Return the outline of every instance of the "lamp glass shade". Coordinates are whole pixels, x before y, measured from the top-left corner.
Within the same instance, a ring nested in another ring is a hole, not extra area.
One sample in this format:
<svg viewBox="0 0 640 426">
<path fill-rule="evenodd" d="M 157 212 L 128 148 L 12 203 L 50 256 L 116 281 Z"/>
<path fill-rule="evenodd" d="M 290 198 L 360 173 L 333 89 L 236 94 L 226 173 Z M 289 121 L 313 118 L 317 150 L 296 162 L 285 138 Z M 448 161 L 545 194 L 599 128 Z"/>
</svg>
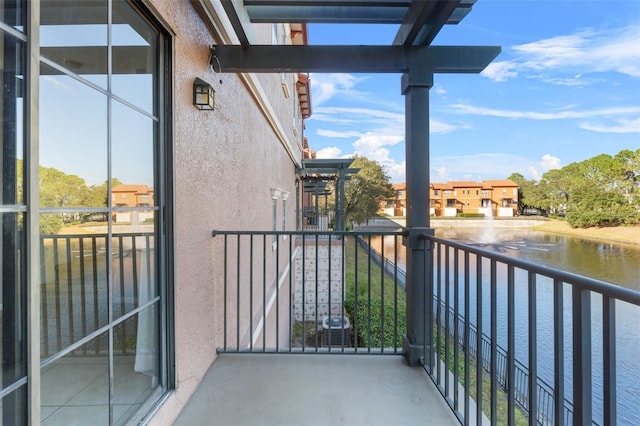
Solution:
<svg viewBox="0 0 640 426">
<path fill-rule="evenodd" d="M 214 101 L 214 97 L 215 91 L 209 84 L 202 80 L 198 78 L 195 79 L 193 88 L 194 92 L 193 97 L 193 102 L 196 107 L 202 110 L 213 110 L 215 105 Z"/>
</svg>

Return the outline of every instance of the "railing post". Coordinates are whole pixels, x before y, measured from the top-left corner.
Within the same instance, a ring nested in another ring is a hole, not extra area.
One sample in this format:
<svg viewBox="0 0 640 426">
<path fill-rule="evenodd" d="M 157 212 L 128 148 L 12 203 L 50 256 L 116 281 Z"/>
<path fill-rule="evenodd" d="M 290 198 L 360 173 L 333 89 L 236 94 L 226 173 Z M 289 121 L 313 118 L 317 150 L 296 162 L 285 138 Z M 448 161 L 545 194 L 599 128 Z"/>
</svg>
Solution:
<svg viewBox="0 0 640 426">
<path fill-rule="evenodd" d="M 407 217 L 408 239 L 404 241 L 407 252 L 407 284 L 406 289 L 407 311 L 407 334 L 403 336 L 403 350 L 409 365 L 417 365 L 421 360 L 426 365 L 431 365 L 432 359 L 424 360 L 425 344 L 431 345 L 433 328 L 424 324 L 426 319 L 430 325 L 433 318 L 432 314 L 433 288 L 432 259 L 433 255 L 430 242 L 426 243 L 421 235 L 425 233 L 433 234 L 429 227 L 429 90 L 433 83 L 433 71 L 425 57 L 417 57 L 411 64 L 409 71 L 402 76 L 402 93 L 405 97 L 406 167 L 407 191 Z"/>
</svg>

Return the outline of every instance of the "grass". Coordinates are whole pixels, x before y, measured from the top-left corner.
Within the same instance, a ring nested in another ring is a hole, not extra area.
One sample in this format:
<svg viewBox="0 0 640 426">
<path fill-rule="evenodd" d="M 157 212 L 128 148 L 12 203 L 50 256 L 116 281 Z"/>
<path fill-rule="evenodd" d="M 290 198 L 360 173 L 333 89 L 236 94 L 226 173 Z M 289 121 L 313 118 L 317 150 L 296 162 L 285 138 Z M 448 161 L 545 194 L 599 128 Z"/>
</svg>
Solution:
<svg viewBox="0 0 640 426">
<path fill-rule="evenodd" d="M 406 327 L 406 299 L 404 291 L 397 286 L 392 276 L 382 272 L 381 268 L 370 259 L 366 250 L 359 246 L 355 239 L 351 239 L 345 247 L 345 308 L 353 325 L 353 333 L 357 338 L 356 345 L 360 347 L 383 348 L 402 348 L 402 335 Z"/>
<path fill-rule="evenodd" d="M 581 238 L 599 241 L 610 242 L 614 242 L 628 244 L 640 245 L 640 225 L 630 226 L 602 227 L 580 228 L 572 228 L 566 221 L 560 220 L 550 220 L 533 228 L 536 230 L 551 233 L 570 235 Z"/>
</svg>

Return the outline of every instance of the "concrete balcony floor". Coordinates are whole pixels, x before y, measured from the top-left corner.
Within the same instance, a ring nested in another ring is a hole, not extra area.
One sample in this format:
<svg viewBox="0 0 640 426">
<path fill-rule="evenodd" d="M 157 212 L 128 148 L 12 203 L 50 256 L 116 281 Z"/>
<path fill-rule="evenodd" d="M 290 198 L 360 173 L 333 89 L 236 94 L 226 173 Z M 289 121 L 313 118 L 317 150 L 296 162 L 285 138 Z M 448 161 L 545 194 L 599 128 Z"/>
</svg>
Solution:
<svg viewBox="0 0 640 426">
<path fill-rule="evenodd" d="M 422 367 L 409 367 L 402 356 L 391 355 L 251 354 L 221 354 L 208 371 L 194 394 L 177 419 L 175 425 L 310 425 L 458 425 L 458 421 Z"/>
</svg>

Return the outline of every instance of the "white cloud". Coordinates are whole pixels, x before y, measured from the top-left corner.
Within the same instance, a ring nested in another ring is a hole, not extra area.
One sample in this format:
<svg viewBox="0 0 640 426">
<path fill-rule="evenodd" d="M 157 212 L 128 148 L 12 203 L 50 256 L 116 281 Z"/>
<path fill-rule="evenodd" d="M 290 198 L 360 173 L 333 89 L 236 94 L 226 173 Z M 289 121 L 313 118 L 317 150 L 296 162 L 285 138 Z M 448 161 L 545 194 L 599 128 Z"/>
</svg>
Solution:
<svg viewBox="0 0 640 426">
<path fill-rule="evenodd" d="M 540 163 L 539 164 L 544 171 L 546 171 L 552 169 L 557 169 L 561 167 L 561 163 L 559 158 L 551 155 L 550 154 L 546 154 L 544 155 L 543 155 Z"/>
<path fill-rule="evenodd" d="M 580 128 L 590 131 L 606 133 L 640 133 L 640 118 L 627 120 L 628 119 L 621 119 L 615 120 L 616 124 L 610 125 L 596 124 L 588 123 L 584 123 L 580 124 Z"/>
<path fill-rule="evenodd" d="M 518 66 L 516 62 L 508 61 L 499 61 L 497 62 L 493 62 L 486 67 L 480 74 L 480 75 L 485 77 L 499 82 L 503 82 L 518 75 L 516 70 Z"/>
<path fill-rule="evenodd" d="M 367 77 L 357 77 L 351 74 L 343 73 L 336 73 L 320 74 L 312 73 L 310 77 L 312 93 L 312 100 L 315 108 L 316 107 L 338 95 L 352 96 L 357 95 L 362 95 L 362 92 L 355 90 L 356 84 L 367 79 Z"/>
<path fill-rule="evenodd" d="M 432 119 L 430 119 L 429 123 L 429 127 L 430 133 L 447 133 L 452 132 L 458 129 L 458 127 L 456 126 L 445 123 Z"/>
<path fill-rule="evenodd" d="M 533 71 L 544 81 L 557 84 L 579 84 L 570 80 L 578 80 L 584 73 L 605 72 L 615 72 L 635 77 L 640 77 L 640 49 L 637 44 L 640 39 L 640 26 L 628 26 L 628 27 L 598 31 L 592 30 L 583 30 L 573 34 L 557 36 L 519 45 L 513 46 L 512 51 L 519 56 L 512 60 L 497 62 L 490 65 L 480 74 L 495 81 L 505 81 L 516 76 Z M 552 72 L 567 72 L 571 78 L 549 78 L 545 73 Z"/>
<path fill-rule="evenodd" d="M 442 86 L 435 84 L 432 90 L 438 95 L 439 95 L 444 98 L 446 97 L 447 92 Z"/>
<path fill-rule="evenodd" d="M 527 169 L 528 172 L 532 179 L 536 180 L 537 182 L 540 178 L 540 176 L 537 170 L 534 166 L 529 166 Z"/>
<path fill-rule="evenodd" d="M 335 138 L 347 138 L 360 137 L 363 133 L 356 131 L 347 131 L 341 132 L 328 129 L 318 129 L 316 133 L 320 136 Z"/>
<path fill-rule="evenodd" d="M 328 147 L 321 149 L 316 152 L 316 158 L 321 159 L 326 159 L 341 158 L 342 151 L 340 148 L 336 147 Z"/>
<path fill-rule="evenodd" d="M 367 133 L 354 142 L 353 145 L 356 150 L 356 152 L 361 153 L 366 156 L 370 153 L 381 147 L 395 145 L 404 140 L 404 135 L 388 135 Z"/>
<path fill-rule="evenodd" d="M 617 115 L 636 114 L 640 114 L 640 106 L 616 107 L 580 111 L 570 110 L 547 112 L 504 110 L 482 107 L 464 104 L 453 104 L 451 106 L 455 111 L 472 115 L 489 116 L 518 119 L 522 118 L 526 119 L 541 120 L 576 119 L 596 117 L 605 117 Z"/>
</svg>

